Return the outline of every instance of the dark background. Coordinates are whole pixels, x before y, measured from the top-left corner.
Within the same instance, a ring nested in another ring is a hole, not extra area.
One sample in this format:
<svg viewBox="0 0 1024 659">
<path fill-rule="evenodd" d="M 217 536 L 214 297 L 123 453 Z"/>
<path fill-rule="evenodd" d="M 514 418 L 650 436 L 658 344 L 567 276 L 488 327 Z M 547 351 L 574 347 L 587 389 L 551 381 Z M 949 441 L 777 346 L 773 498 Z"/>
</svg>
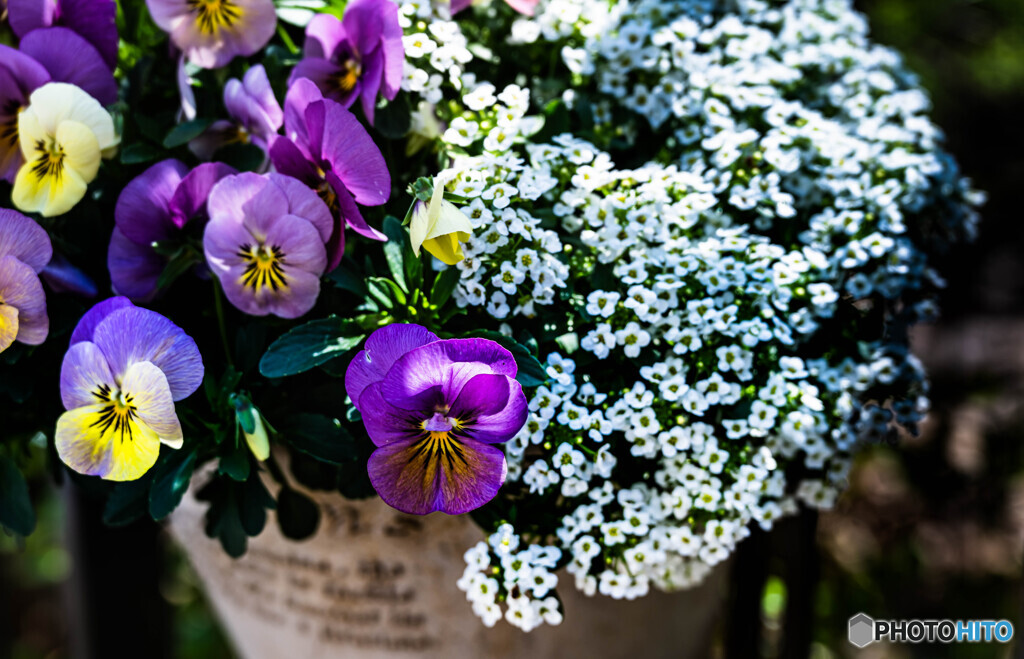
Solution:
<svg viewBox="0 0 1024 659">
<path fill-rule="evenodd" d="M 732 621 L 754 621 L 760 633 L 730 631 L 726 620 L 718 654 L 771 657 L 1010 657 L 1008 646 L 872 646 L 858 654 L 846 641 L 847 618 L 861 610 L 877 618 L 1008 618 L 1023 634 L 1024 477 L 1024 239 L 1024 0 L 857 0 L 856 5 L 868 15 L 875 40 L 900 50 L 933 97 L 935 122 L 947 132 L 948 147 L 977 186 L 990 194 L 978 242 L 949 253 L 939 267 L 950 283 L 942 300 L 943 320 L 917 334 L 917 352 L 931 371 L 933 412 L 920 437 L 904 439 L 898 447 L 878 447 L 860 456 L 848 490 L 833 512 L 792 521 L 771 538 L 754 538 L 741 567 L 758 578 L 753 589 L 737 575 L 740 601 L 731 608 Z M 52 491 L 43 475 L 43 451 L 38 449 L 33 490 L 40 519 L 38 530 L 21 546 L 0 534 L 0 658 L 70 657 L 68 636 L 82 621 L 66 615 L 74 589 L 67 586 L 75 574 L 65 537 L 66 493 Z M 231 655 L 204 602 L 196 578 L 180 555 L 166 544 L 153 571 L 124 557 L 119 573 L 100 576 L 106 586 L 117 590 L 130 583 L 157 590 L 171 640 L 168 655 L 196 659 Z M 729 638 L 751 638 L 741 653 Z M 131 542 L 152 542 L 143 530 Z M 123 606 L 134 606 L 126 587 Z M 117 610 L 101 612 L 116 619 Z"/>
</svg>

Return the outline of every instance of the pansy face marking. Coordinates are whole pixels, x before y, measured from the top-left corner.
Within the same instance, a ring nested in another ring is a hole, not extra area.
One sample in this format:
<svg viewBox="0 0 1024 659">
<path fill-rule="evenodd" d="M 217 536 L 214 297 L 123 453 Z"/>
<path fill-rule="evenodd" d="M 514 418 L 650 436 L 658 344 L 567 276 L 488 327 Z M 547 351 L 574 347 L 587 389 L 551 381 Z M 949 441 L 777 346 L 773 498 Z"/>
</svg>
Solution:
<svg viewBox="0 0 1024 659">
<path fill-rule="evenodd" d="M 344 93 L 351 92 L 356 86 L 362 74 L 362 65 L 357 57 L 351 56 L 342 63 L 341 68 L 341 72 L 336 76 L 336 80 L 339 90 Z"/>
<path fill-rule="evenodd" d="M 42 139 L 35 141 L 34 151 L 37 155 L 33 162 L 31 171 L 36 177 L 37 181 L 41 182 L 51 177 L 55 184 L 60 184 L 62 178 L 64 166 L 64 160 L 66 156 L 64 149 L 53 140 L 48 142 Z"/>
<path fill-rule="evenodd" d="M 212 35 L 223 29 L 231 27 L 242 15 L 241 9 L 231 0 L 188 0 L 188 5 L 195 18 L 196 25 L 202 33 Z"/>
<path fill-rule="evenodd" d="M 269 287 L 275 292 L 288 287 L 287 278 L 284 269 L 286 262 L 285 256 L 279 246 L 253 245 L 241 245 L 238 255 L 247 264 L 241 279 L 243 285 L 251 288 L 258 294 L 262 288 Z"/>
<path fill-rule="evenodd" d="M 97 413 L 97 419 L 89 426 L 97 429 L 101 437 L 106 436 L 108 440 L 119 436 L 121 442 L 133 440 L 133 436 L 142 432 L 138 423 L 138 408 L 134 403 L 135 397 L 129 393 L 113 390 L 109 384 L 101 384 L 92 393 L 104 407 Z"/>
</svg>

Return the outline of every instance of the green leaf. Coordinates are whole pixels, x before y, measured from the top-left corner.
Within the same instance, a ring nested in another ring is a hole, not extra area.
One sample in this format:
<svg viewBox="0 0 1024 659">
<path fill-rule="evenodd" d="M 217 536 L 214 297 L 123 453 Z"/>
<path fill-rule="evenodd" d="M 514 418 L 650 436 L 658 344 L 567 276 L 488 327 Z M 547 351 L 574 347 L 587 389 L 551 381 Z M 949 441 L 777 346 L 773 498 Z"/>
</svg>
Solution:
<svg viewBox="0 0 1024 659">
<path fill-rule="evenodd" d="M 21 536 L 29 536 L 36 526 L 36 519 L 32 506 L 26 481 L 14 461 L 6 456 L 0 456 L 0 525 Z"/>
<path fill-rule="evenodd" d="M 316 320 L 291 330 L 274 341 L 260 360 L 260 371 L 265 377 L 272 378 L 286 377 L 307 371 L 345 353 L 358 345 L 364 337 L 364 332 L 358 323 L 333 316 L 325 319 Z"/>
<path fill-rule="evenodd" d="M 139 480 L 115 484 L 105 505 L 103 515 L 103 522 L 109 526 L 120 527 L 128 525 L 147 515 L 149 511 L 149 494 L 152 481 L 152 471 Z"/>
<path fill-rule="evenodd" d="M 451 296 L 461 277 L 459 269 L 455 267 L 449 267 L 436 276 L 432 288 L 430 296 L 430 302 L 437 307 L 443 306 Z"/>
<path fill-rule="evenodd" d="M 516 362 L 518 370 L 516 379 L 523 387 L 534 387 L 542 385 L 548 380 L 548 376 L 543 366 L 537 358 L 531 353 L 529 349 L 511 338 L 494 331 L 484 330 L 469 333 L 465 336 L 484 338 L 497 342 L 511 352 Z"/>
<path fill-rule="evenodd" d="M 179 277 L 192 269 L 195 264 L 199 262 L 198 256 L 194 250 L 187 248 L 181 248 L 173 255 L 161 273 L 157 281 L 157 287 L 161 289 L 165 288 L 175 281 Z"/>
<path fill-rule="evenodd" d="M 315 502 L 305 495 L 289 487 L 283 487 L 279 493 L 277 503 L 277 520 L 282 533 L 285 537 L 295 540 L 302 540 L 311 536 L 316 532 L 320 519 L 320 511 Z"/>
<path fill-rule="evenodd" d="M 146 143 L 136 143 L 126 147 L 122 150 L 120 159 L 122 164 L 137 164 L 149 162 L 161 157 L 165 152 L 153 145 Z"/>
<path fill-rule="evenodd" d="M 407 299 L 404 291 L 393 280 L 382 277 L 369 277 L 366 281 L 370 297 L 385 309 L 391 309 L 405 306 Z"/>
<path fill-rule="evenodd" d="M 251 470 L 251 462 L 249 456 L 250 453 L 246 442 L 240 440 L 231 450 L 227 455 L 223 455 L 219 461 L 218 472 L 225 475 L 238 482 L 244 482 L 249 478 Z"/>
<path fill-rule="evenodd" d="M 163 141 L 163 146 L 169 150 L 187 143 L 193 139 L 199 136 L 213 123 L 213 119 L 199 118 L 178 124 L 172 128 Z"/>
<path fill-rule="evenodd" d="M 241 519 L 241 510 L 238 502 L 240 498 L 244 498 L 244 493 L 237 491 L 244 486 L 225 479 L 215 477 L 201 489 L 197 496 L 199 500 L 211 502 L 206 514 L 205 532 L 208 537 L 218 539 L 226 553 L 233 558 L 238 558 L 247 551 L 247 535 Z"/>
<path fill-rule="evenodd" d="M 280 429 L 279 436 L 296 449 L 321 461 L 336 464 L 355 459 L 357 455 L 355 440 L 348 431 L 335 420 L 320 414 L 299 413 L 292 415 Z"/>
<path fill-rule="evenodd" d="M 389 270 L 394 280 L 405 292 L 409 292 L 410 288 L 405 275 L 405 245 L 409 244 L 409 237 L 397 219 L 388 215 L 384 220 L 383 229 L 389 240 L 383 244 L 383 249 Z"/>
<path fill-rule="evenodd" d="M 154 520 L 161 520 L 171 513 L 180 503 L 182 498 L 188 487 L 195 466 L 196 454 L 194 450 L 190 451 L 178 450 L 170 454 L 164 459 L 159 461 L 153 470 L 153 481 L 149 496 L 149 511 Z"/>
<path fill-rule="evenodd" d="M 259 535 L 265 527 L 266 519 L 266 510 L 276 508 L 276 502 L 264 484 L 257 470 L 253 470 L 249 478 L 243 486 L 243 495 L 240 502 L 240 519 L 241 525 L 246 534 L 250 536 Z"/>
<path fill-rule="evenodd" d="M 351 292 L 361 298 L 367 296 L 367 289 L 365 283 L 361 277 L 356 275 L 344 266 L 340 266 L 326 276 L 337 287 Z"/>
</svg>

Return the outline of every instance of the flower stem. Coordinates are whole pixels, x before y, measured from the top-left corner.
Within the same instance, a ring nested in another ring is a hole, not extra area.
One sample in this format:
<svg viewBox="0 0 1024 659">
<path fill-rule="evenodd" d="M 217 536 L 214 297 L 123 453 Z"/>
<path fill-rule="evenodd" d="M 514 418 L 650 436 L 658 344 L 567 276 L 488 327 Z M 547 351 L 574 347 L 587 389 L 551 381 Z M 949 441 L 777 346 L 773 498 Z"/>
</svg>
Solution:
<svg viewBox="0 0 1024 659">
<path fill-rule="evenodd" d="M 231 354 L 230 345 L 227 337 L 223 299 L 223 292 L 219 280 L 215 277 L 210 277 L 213 284 L 215 310 L 217 318 L 219 331 L 225 356 L 228 366 L 233 367 L 233 362 Z"/>
</svg>

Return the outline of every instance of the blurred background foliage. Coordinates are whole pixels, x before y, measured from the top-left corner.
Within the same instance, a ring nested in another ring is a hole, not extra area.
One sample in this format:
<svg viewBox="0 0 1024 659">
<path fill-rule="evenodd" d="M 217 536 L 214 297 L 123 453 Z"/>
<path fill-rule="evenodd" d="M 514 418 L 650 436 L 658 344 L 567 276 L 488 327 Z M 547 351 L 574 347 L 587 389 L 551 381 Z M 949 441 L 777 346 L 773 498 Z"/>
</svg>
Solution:
<svg viewBox="0 0 1024 659">
<path fill-rule="evenodd" d="M 872 646 L 858 653 L 846 641 L 847 618 L 861 610 L 877 618 L 1008 618 L 1022 635 L 1022 561 L 1024 553 L 1024 310 L 1024 233 L 1019 201 L 1024 182 L 1024 8 L 1022 0 L 856 0 L 856 6 L 867 14 L 875 40 L 899 49 L 933 95 L 935 121 L 946 130 L 949 148 L 969 176 L 990 195 L 978 243 L 949 254 L 940 266 L 949 280 L 940 324 L 919 333 L 918 352 L 933 374 L 933 413 L 920 438 L 907 437 L 896 447 L 878 447 L 861 455 L 848 490 L 833 512 L 821 516 L 817 525 L 817 573 L 812 621 L 786 621 L 787 585 L 782 575 L 793 568 L 784 552 L 768 558 L 768 577 L 760 602 L 762 628 L 760 656 L 785 656 L 784 630 L 809 626 L 812 657 L 1009 657 L 1011 648 L 988 645 Z M 64 542 L 64 494 L 48 485 L 42 450 L 37 447 L 29 481 L 39 518 L 36 532 L 21 544 L 0 534 L 0 658 L 27 659 L 70 656 L 64 586 L 75 572 Z M 168 545 L 159 580 L 160 594 L 172 613 L 173 656 L 197 659 L 232 655 L 202 597 L 198 582 L 182 556 Z M 132 579 L 129 571 L 114 579 Z"/>
</svg>

